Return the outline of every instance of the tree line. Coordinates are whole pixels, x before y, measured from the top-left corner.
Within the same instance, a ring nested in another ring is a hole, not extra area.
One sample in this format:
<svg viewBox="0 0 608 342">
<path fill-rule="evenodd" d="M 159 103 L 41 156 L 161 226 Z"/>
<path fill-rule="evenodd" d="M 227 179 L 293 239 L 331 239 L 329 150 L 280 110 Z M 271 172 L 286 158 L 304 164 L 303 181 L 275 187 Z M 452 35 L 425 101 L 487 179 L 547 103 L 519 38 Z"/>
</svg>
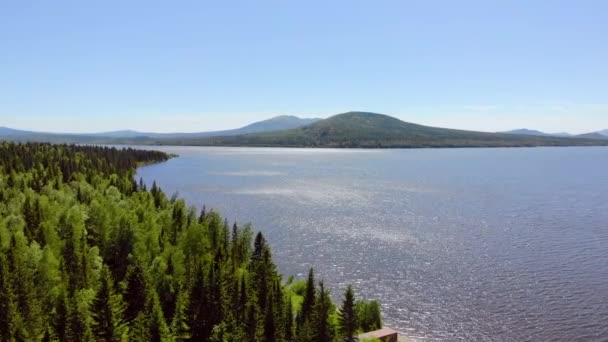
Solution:
<svg viewBox="0 0 608 342">
<path fill-rule="evenodd" d="M 134 182 L 136 166 L 168 160 L 169 156 L 163 152 L 90 146 L 4 143 L 0 144 L 0 341 L 11 341 L 329 341 L 352 340 L 357 332 L 381 328 L 380 308 L 376 301 L 355 301 L 351 286 L 346 289 L 343 304 L 337 309 L 324 285 L 316 280 L 312 268 L 306 280 L 284 281 L 273 261 L 271 250 L 262 233 L 254 233 L 249 225 L 231 224 L 217 212 L 203 209 L 199 212 L 177 197 L 169 198 L 155 182 L 148 190 L 143 181 Z"/>
</svg>

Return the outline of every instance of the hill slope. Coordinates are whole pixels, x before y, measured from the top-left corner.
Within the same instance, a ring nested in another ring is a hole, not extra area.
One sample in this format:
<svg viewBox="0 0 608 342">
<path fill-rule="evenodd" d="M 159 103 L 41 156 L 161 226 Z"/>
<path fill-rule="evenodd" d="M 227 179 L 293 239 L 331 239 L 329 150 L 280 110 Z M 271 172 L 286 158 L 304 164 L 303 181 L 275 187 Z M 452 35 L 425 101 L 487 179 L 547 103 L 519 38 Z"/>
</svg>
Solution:
<svg viewBox="0 0 608 342">
<path fill-rule="evenodd" d="M 292 129 L 302 127 L 316 122 L 322 120 L 317 118 L 301 118 L 294 116 L 282 115 L 270 119 L 257 122 L 251 124 L 236 130 L 232 130 L 232 133 L 239 134 L 244 134 L 275 131 Z"/>
<path fill-rule="evenodd" d="M 112 138 L 141 138 L 172 139 L 199 138 L 217 136 L 227 136 L 276 131 L 291 129 L 301 127 L 315 122 L 322 119 L 306 118 L 301 118 L 293 116 L 282 115 L 265 120 L 259 121 L 240 128 L 227 130 L 189 133 L 159 133 L 141 132 L 128 130 L 91 134 L 92 136 Z"/>
<path fill-rule="evenodd" d="M 33 132 L 15 129 L 14 129 L 7 127 L 0 127 L 0 136 L 13 136 L 28 135 L 33 133 Z"/>
<path fill-rule="evenodd" d="M 498 133 L 513 134 L 525 135 L 538 136 L 550 136 L 551 134 L 546 133 L 536 130 L 532 130 L 524 128 L 525 129 L 517 129 L 509 131 L 500 132 Z"/>
<path fill-rule="evenodd" d="M 606 130 L 599 131 L 596 133 L 606 136 L 608 136 L 608 129 L 604 129 Z"/>
<path fill-rule="evenodd" d="M 604 140 L 608 140 L 608 136 L 598 132 L 594 133 L 590 133 L 578 135 L 575 137 L 589 139 Z"/>
<path fill-rule="evenodd" d="M 158 141 L 190 139 L 196 139 L 219 136 L 230 136 L 265 132 L 269 132 L 292 129 L 304 126 L 322 120 L 315 118 L 302 118 L 284 115 L 250 124 L 241 128 L 228 130 L 191 133 L 162 133 L 142 132 L 131 130 L 126 130 L 96 133 L 58 133 L 36 132 L 12 129 L 5 127 L 0 127 L 0 140 L 45 142 L 62 143 L 83 143 L 112 144 L 116 143 L 133 144 L 149 144 L 158 143 Z"/>
<path fill-rule="evenodd" d="M 173 145 L 226 146 L 306 147 L 414 148 L 425 147 L 514 147 L 537 146 L 585 146 L 608 145 L 608 140 L 598 134 L 584 135 L 577 137 L 567 138 L 550 135 L 546 136 L 500 133 L 488 133 L 431 127 L 405 122 L 390 116 L 366 112 L 349 112 L 336 115 L 324 120 L 314 119 L 301 119 L 296 117 L 282 116 L 262 121 L 234 130 L 197 133 L 143 133 L 132 131 L 123 131 L 93 134 L 60 134 L 20 131 L 9 129 L 0 129 L 0 140 L 52 142 L 57 143 L 107 144 Z"/>
<path fill-rule="evenodd" d="M 202 138 L 220 136 L 231 136 L 247 134 L 278 131 L 298 128 L 322 120 L 315 118 L 301 118 L 294 116 L 283 115 L 256 122 L 240 128 L 227 130 L 195 133 L 190 133 L 144 134 L 146 136 L 151 138 L 182 139 Z"/>
<path fill-rule="evenodd" d="M 232 136 L 225 136 L 191 140 L 170 140 L 163 143 L 195 145 L 240 146 L 272 146 L 311 147 L 401 147 L 405 148 L 416 147 L 470 147 L 533 146 L 571 146 L 608 145 L 608 142 L 586 139 L 565 138 L 550 136 L 534 136 L 500 133 L 487 133 L 430 127 L 406 122 L 386 115 L 364 112 L 349 112 L 336 115 L 324 120 L 296 129 L 273 132 Z"/>
</svg>

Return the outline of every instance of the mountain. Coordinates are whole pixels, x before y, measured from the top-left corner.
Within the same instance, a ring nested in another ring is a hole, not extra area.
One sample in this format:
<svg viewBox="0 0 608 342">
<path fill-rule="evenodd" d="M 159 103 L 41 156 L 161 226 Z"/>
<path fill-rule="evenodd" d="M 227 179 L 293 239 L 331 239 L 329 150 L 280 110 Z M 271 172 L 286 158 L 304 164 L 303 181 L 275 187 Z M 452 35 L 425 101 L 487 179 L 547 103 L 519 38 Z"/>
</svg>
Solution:
<svg viewBox="0 0 608 342">
<path fill-rule="evenodd" d="M 524 129 L 517 129 L 509 131 L 501 132 L 498 133 L 515 134 L 523 135 L 538 136 L 544 136 L 565 137 L 572 137 L 573 135 L 569 133 L 565 132 L 553 133 L 546 133 L 541 131 L 522 128 Z"/>
<path fill-rule="evenodd" d="M 551 133 L 552 136 L 561 137 L 573 137 L 574 135 L 570 133 L 566 132 L 560 132 L 556 133 Z"/>
<path fill-rule="evenodd" d="M 559 146 L 590 145 L 608 145 L 608 141 L 603 141 L 581 138 L 570 138 L 500 133 L 489 133 L 430 127 L 406 122 L 387 115 L 365 112 L 347 112 L 295 129 L 279 131 L 229 136 L 220 136 L 189 140 L 175 141 L 170 140 L 158 143 L 197 145 L 234 146 L 318 147 L 360 147 L 364 148 L 377 147 L 403 148 L 426 147 L 474 147 Z"/>
<path fill-rule="evenodd" d="M 596 133 L 590 133 L 578 135 L 575 137 L 589 139 L 604 140 L 608 140 L 608 136 L 603 134 L 599 132 L 594 132 Z"/>
<path fill-rule="evenodd" d="M 501 132 L 498 133 L 515 134 L 523 135 L 540 136 L 549 136 L 552 134 L 545 133 L 537 130 L 533 130 L 522 128 L 524 129 L 517 129 L 509 131 Z"/>
<path fill-rule="evenodd" d="M 0 127 L 0 139 L 20 141 L 39 141 L 59 143 L 61 142 L 70 143 L 125 143 L 152 144 L 159 140 L 166 140 L 170 139 L 178 141 L 218 136 L 228 136 L 285 130 L 301 127 L 322 120 L 315 118 L 301 118 L 294 116 L 283 115 L 250 124 L 241 128 L 228 130 L 192 133 L 160 133 L 142 132 L 131 130 L 125 130 L 97 133 L 85 133 L 81 134 L 65 133 L 56 133 L 36 132 L 17 130 L 5 127 Z"/>
<path fill-rule="evenodd" d="M 27 135 L 32 134 L 33 132 L 21 130 L 14 129 L 6 127 L 0 127 L 0 136 L 8 136 Z"/>
<path fill-rule="evenodd" d="M 39 141 L 59 143 L 106 144 L 175 145 L 228 146 L 310 147 L 407 148 L 434 147 L 513 147 L 536 146 L 577 146 L 608 145 L 608 137 L 597 134 L 566 138 L 549 135 L 544 136 L 512 133 L 490 133 L 430 127 L 402 121 L 387 115 L 365 112 L 348 112 L 325 119 L 302 119 L 290 116 L 281 116 L 255 123 L 238 129 L 212 132 L 190 133 L 145 133 L 134 131 L 122 131 L 88 134 L 64 134 L 42 133 L 13 130 L 8 128 L 0 129 L 0 139 L 19 141 Z"/>
<path fill-rule="evenodd" d="M 301 118 L 294 116 L 282 115 L 270 119 L 257 122 L 251 124 L 236 130 L 232 130 L 231 133 L 238 134 L 244 134 L 285 130 L 297 128 L 311 124 L 322 120 L 318 118 Z M 215 133 L 221 133 L 220 131 Z"/>
<path fill-rule="evenodd" d="M 292 129 L 304 126 L 322 120 L 317 118 L 301 118 L 294 116 L 283 115 L 256 122 L 240 128 L 236 129 L 195 133 L 179 133 L 160 135 L 149 135 L 150 137 L 165 138 L 174 138 L 185 139 L 209 137 L 222 136 L 231 136 L 256 133 L 278 131 Z"/>
<path fill-rule="evenodd" d="M 596 133 L 606 136 L 608 136 L 608 129 L 607 129 L 600 131 L 596 132 Z"/>
<path fill-rule="evenodd" d="M 98 137 L 119 138 L 126 138 L 145 137 L 159 136 L 158 137 L 165 135 L 162 133 L 156 133 L 140 132 L 132 130 L 119 130 L 121 131 L 116 131 L 97 133 L 93 133 L 89 135 Z"/>
<path fill-rule="evenodd" d="M 256 122 L 240 128 L 227 130 L 192 133 L 168 133 L 164 134 L 154 133 L 141 133 L 137 136 L 144 136 L 152 138 L 179 139 L 189 139 L 220 136 L 231 136 L 256 133 L 278 131 L 292 129 L 304 126 L 322 120 L 317 118 L 301 118 L 294 116 L 283 115 Z"/>
</svg>

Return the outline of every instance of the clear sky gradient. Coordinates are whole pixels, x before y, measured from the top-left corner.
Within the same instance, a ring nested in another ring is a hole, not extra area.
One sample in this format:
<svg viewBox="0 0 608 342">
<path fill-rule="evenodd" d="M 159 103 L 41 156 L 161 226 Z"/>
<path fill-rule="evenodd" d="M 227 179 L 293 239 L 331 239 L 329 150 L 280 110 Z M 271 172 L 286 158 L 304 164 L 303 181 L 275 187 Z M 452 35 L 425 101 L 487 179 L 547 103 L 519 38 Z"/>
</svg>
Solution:
<svg viewBox="0 0 608 342">
<path fill-rule="evenodd" d="M 203 131 L 237 127 L 261 119 L 283 114 L 322 118 L 351 109 L 386 113 L 407 121 L 444 127 L 494 131 L 526 127 L 552 132 L 565 131 L 579 133 L 608 128 L 608 1 L 505 0 L 445 1 L 424 0 L 416 1 L 150 1 L 43 1 L 9 0 L 0 2 L 0 126 L 46 131 L 85 132 L 133 129 L 144 131 Z"/>
</svg>

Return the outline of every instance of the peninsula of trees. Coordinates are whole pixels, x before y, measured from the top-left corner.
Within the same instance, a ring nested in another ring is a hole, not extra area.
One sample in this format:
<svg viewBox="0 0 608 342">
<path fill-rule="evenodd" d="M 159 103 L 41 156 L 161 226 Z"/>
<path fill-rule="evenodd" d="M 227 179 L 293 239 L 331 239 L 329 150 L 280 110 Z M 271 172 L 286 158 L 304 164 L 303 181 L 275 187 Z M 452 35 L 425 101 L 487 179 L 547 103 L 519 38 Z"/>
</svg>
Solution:
<svg viewBox="0 0 608 342">
<path fill-rule="evenodd" d="M 323 283 L 316 280 L 311 268 L 307 280 L 283 280 L 272 260 L 271 251 L 262 233 L 254 234 L 250 227 L 231 224 L 214 211 L 197 212 L 180 199 L 167 197 L 155 183 L 148 190 L 143 182 L 136 183 L 133 178 L 137 165 L 165 161 L 169 156 L 160 152 L 85 146 L 39 144 L 35 143 L 21 144 L 0 143 L 0 341 L 320 341 L 351 340 L 356 332 L 382 327 L 378 302 L 355 301 L 352 289 L 347 288 L 341 308 L 336 307 Z"/>
</svg>

